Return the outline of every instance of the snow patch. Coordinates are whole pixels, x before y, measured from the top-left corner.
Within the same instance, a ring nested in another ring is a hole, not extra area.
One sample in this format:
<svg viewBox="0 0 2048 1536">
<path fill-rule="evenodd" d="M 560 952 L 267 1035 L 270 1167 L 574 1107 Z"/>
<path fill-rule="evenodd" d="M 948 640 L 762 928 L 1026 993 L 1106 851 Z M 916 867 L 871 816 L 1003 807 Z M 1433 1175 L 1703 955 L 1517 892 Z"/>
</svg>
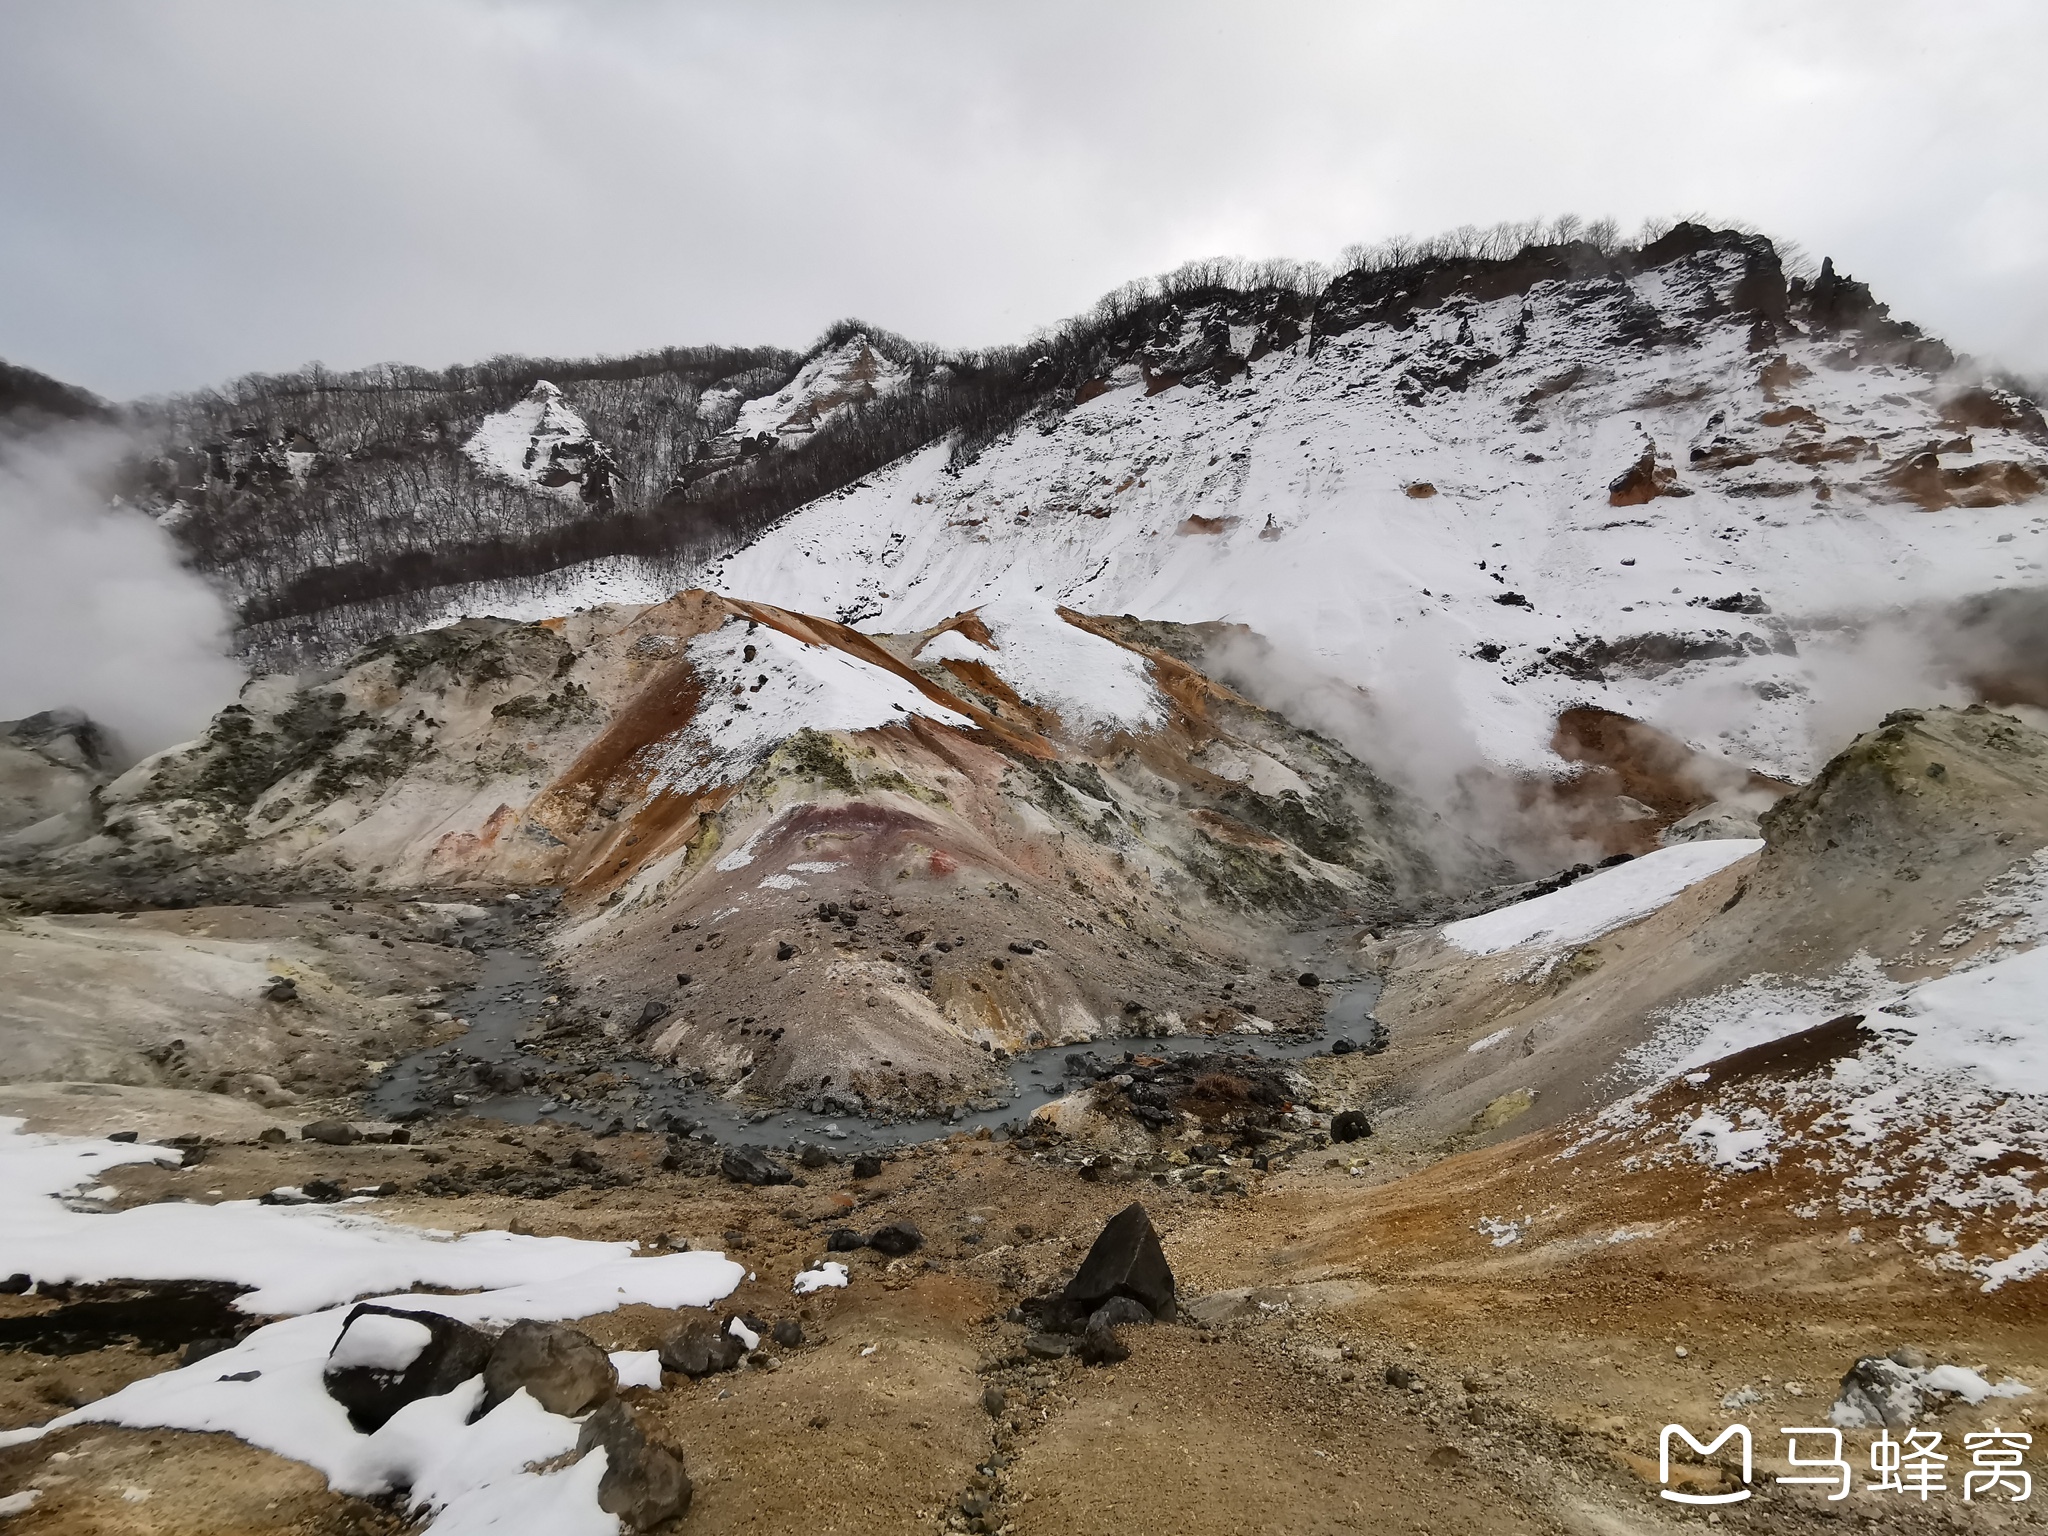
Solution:
<svg viewBox="0 0 2048 1536">
<path fill-rule="evenodd" d="M 1584 877 L 1566 888 L 1443 927 L 1442 937 L 1462 952 L 1483 957 L 1525 945 L 1539 945 L 1548 952 L 1575 947 L 1655 912 L 1692 885 L 1763 849 L 1762 840 L 1728 839 L 1675 845 Z"/>
<path fill-rule="evenodd" d="M 531 1469 L 574 1451 L 579 1424 L 543 1410 L 523 1390 L 471 1424 L 483 1395 L 482 1378 L 408 1405 L 372 1435 L 359 1434 L 323 1386 L 329 1360 L 393 1370 L 415 1357 L 429 1330 L 408 1318 L 366 1317 L 341 1337 L 351 1301 L 366 1294 L 402 1311 L 436 1313 L 486 1327 L 526 1319 L 566 1321 L 634 1303 L 664 1308 L 708 1307 L 738 1287 L 743 1267 L 709 1251 L 639 1258 L 631 1244 L 408 1229 L 331 1209 L 272 1207 L 241 1200 L 208 1207 L 179 1201 L 90 1216 L 68 1208 L 62 1197 L 118 1166 L 178 1157 L 154 1145 L 23 1134 L 20 1119 L 0 1118 L 0 1231 L 6 1234 L 7 1265 L 41 1282 L 207 1278 L 251 1285 L 239 1306 L 258 1314 L 299 1313 L 259 1328 L 229 1350 L 143 1380 L 41 1426 L 0 1433 L 0 1445 L 25 1443 L 55 1428 L 84 1422 L 226 1433 L 317 1468 L 338 1491 L 372 1498 L 404 1487 L 416 1512 L 436 1511 L 435 1536 L 530 1528 L 568 1536 L 616 1536 L 619 1522 L 596 1506 L 596 1488 L 606 1466 L 600 1450 L 557 1472 Z M 628 1356 L 621 1374 L 645 1381 L 646 1363 Z M 469 1294 L 423 1294 L 421 1285 L 467 1290 Z"/>
<path fill-rule="evenodd" d="M 849 1283 L 849 1269 L 844 1263 L 828 1260 L 820 1263 L 812 1269 L 798 1274 L 793 1282 L 793 1292 L 798 1295 L 806 1295 L 825 1288 L 845 1288 Z"/>
<path fill-rule="evenodd" d="M 703 701 L 693 719 L 665 748 L 656 773 L 656 784 L 685 793 L 739 780 L 783 741 L 800 730 L 858 731 L 901 722 L 914 714 L 951 726 L 972 727 L 970 719 L 933 702 L 902 677 L 829 646 L 808 644 L 771 627 L 736 618 L 688 642 L 687 655 L 703 684 Z M 720 869 L 739 868 L 751 860 L 752 839 L 717 862 Z"/>
<path fill-rule="evenodd" d="M 1069 731 L 1084 736 L 1155 729 L 1166 723 L 1166 703 L 1151 679 L 1149 663 L 1142 656 L 1063 619 L 1051 603 L 1006 596 L 975 610 L 996 644 L 992 651 L 957 630 L 945 630 L 924 644 L 915 657 L 919 662 L 953 659 L 985 662 L 1023 699 L 1055 712 Z"/>
</svg>

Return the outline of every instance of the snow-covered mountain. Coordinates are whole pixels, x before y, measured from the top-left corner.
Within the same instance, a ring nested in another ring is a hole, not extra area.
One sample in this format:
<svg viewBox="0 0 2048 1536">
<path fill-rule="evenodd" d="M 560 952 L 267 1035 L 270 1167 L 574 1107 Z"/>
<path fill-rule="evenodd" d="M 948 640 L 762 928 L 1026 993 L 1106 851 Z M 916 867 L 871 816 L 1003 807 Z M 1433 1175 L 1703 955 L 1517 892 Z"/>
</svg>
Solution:
<svg viewBox="0 0 2048 1536">
<path fill-rule="evenodd" d="M 1343 276 L 1319 294 L 1217 292 L 1157 301 L 1082 338 L 1056 339 L 1032 370 L 1047 387 L 1015 424 L 977 439 L 955 432 L 787 518 L 738 553 L 688 572 L 699 583 L 890 631 L 916 630 L 977 604 L 1023 598 L 1154 618 L 1247 625 L 1269 648 L 1247 681 L 1294 693 L 1331 678 L 1427 725 L 1439 749 L 1507 768 L 1555 769 L 1554 724 L 1574 704 L 1645 719 L 1781 779 L 1805 778 L 1868 712 L 1888 702 L 1968 702 L 1964 673 L 2004 675 L 2007 702 L 2032 700 L 2006 656 L 1972 666 L 1910 626 L 1873 633 L 1875 620 L 1931 616 L 2043 585 L 2048 439 L 2038 408 L 1978 377 L 1831 268 L 1788 282 L 1768 240 L 1684 225 L 1638 251 L 1604 255 L 1583 246 L 1538 247 L 1508 260 L 1447 260 Z M 535 617 L 594 601 L 656 601 L 675 586 L 674 568 L 613 559 L 564 570 L 518 591 L 491 590 L 489 610 Z M 744 422 L 784 411 L 788 389 L 742 407 Z M 1826 697 L 1855 695 L 1839 720 Z M 448 616 L 478 609 L 451 593 Z"/>
<path fill-rule="evenodd" d="M 1093 610 L 1248 625 L 1302 665 L 1459 716 L 1494 762 L 1541 766 L 1558 712 L 1577 701 L 1672 724 L 1779 776 L 1806 777 L 1826 753 L 1810 711 L 1816 658 L 1845 619 L 2040 584 L 2048 526 L 2034 497 L 2048 478 L 2039 415 L 1993 392 L 1944 390 L 1925 343 L 1848 336 L 1800 310 L 1738 302 L 1776 262 L 1750 243 L 1722 238 L 1624 275 L 1537 278 L 1506 293 L 1456 291 L 1417 309 L 1340 283 L 1292 343 L 1259 325 L 1231 323 L 1228 350 L 1176 383 L 1173 365 L 1234 319 L 1223 305 L 1182 314 L 1148 349 L 1085 387 L 1071 411 L 1018 428 L 965 465 L 943 443 L 789 520 L 713 573 L 715 584 L 890 629 L 912 629 L 979 602 L 1034 595 Z"/>
</svg>

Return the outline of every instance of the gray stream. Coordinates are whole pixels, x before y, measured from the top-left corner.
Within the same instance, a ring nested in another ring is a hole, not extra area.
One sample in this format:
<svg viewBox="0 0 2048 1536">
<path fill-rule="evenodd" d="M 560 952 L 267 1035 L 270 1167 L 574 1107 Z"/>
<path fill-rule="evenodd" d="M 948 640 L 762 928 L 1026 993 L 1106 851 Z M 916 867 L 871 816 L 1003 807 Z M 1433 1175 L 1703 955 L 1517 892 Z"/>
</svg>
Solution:
<svg viewBox="0 0 2048 1536">
<path fill-rule="evenodd" d="M 1380 988 L 1377 977 L 1322 982 L 1325 1009 L 1320 1033 L 1210 1036 L 1120 1037 L 1025 1052 L 996 1063 L 1007 1072 L 1004 1091 L 947 1117 L 890 1119 L 750 1107 L 684 1081 L 674 1068 L 622 1054 L 598 1065 L 629 1081 L 601 1104 L 561 1102 L 532 1089 L 500 1093 L 473 1086 L 455 1101 L 466 1113 L 511 1123 L 559 1122 L 596 1129 L 619 1122 L 636 1129 L 663 1127 L 717 1141 L 787 1144 L 818 1140 L 855 1150 L 898 1148 L 963 1131 L 1019 1125 L 1040 1105 L 1130 1055 L 1161 1057 L 1205 1054 L 1294 1061 L 1343 1047 L 1369 1054 L 1385 1047 L 1385 1033 L 1371 1013 Z M 527 1050 L 548 982 L 541 959 L 526 949 L 507 945 L 484 950 L 480 980 L 442 1005 L 469 1025 L 462 1037 L 396 1062 L 377 1080 L 368 1097 L 370 1113 L 388 1119 L 417 1119 L 445 1102 L 449 1074 L 463 1081 L 494 1065 L 540 1069 L 547 1063 Z"/>
</svg>

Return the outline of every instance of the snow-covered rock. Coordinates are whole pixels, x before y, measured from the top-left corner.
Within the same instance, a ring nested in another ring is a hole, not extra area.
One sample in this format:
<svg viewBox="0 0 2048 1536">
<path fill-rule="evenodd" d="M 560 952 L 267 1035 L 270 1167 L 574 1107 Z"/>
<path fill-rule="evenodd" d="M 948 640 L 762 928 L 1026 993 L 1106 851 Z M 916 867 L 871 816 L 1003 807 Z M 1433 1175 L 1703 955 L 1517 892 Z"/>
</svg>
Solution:
<svg viewBox="0 0 2048 1536">
<path fill-rule="evenodd" d="M 737 439 L 782 440 L 811 434 L 827 420 L 861 402 L 893 394 L 909 382 L 909 370 L 877 351 L 866 335 L 855 335 L 809 360 L 789 383 L 773 394 L 744 402 L 729 434 Z"/>
<path fill-rule="evenodd" d="M 487 416 L 463 446 L 470 459 L 488 472 L 532 485 L 565 498 L 597 503 L 609 501 L 614 467 L 610 456 L 556 385 L 540 379 L 524 397 L 505 410 Z"/>
</svg>

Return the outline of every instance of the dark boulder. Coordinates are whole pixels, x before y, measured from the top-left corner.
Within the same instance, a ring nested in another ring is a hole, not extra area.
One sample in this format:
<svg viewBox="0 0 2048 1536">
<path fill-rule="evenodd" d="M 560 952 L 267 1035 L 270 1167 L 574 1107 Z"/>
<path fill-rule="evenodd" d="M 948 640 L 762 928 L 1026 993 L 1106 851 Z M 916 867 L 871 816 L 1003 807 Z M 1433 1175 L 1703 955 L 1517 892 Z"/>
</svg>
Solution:
<svg viewBox="0 0 2048 1536">
<path fill-rule="evenodd" d="M 616 1395 L 618 1375 L 607 1353 L 581 1331 L 555 1322 L 516 1321 L 498 1338 L 484 1372 L 486 1391 L 482 1412 L 487 1412 L 523 1388 L 548 1412 L 577 1417 Z"/>
<path fill-rule="evenodd" d="M 333 1119 L 324 1119 L 308 1123 L 301 1129 L 300 1136 L 302 1140 L 337 1146 L 353 1145 L 363 1140 L 361 1131 L 351 1123 Z"/>
<path fill-rule="evenodd" d="M 733 1146 L 724 1149 L 720 1161 L 720 1172 L 728 1179 L 734 1182 L 757 1186 L 778 1185 L 793 1182 L 793 1173 L 761 1147 Z"/>
<path fill-rule="evenodd" d="M 746 1353 L 746 1345 L 715 1318 L 701 1317 L 693 1319 L 661 1344 L 658 1352 L 663 1368 L 696 1378 L 734 1369 Z"/>
<path fill-rule="evenodd" d="M 1077 1272 L 1061 1294 L 1068 1315 L 1084 1318 L 1115 1296 L 1125 1296 L 1143 1305 L 1157 1320 L 1172 1321 L 1176 1314 L 1175 1281 L 1153 1226 L 1143 1206 L 1135 1202 L 1113 1216 L 1101 1231 Z"/>
<path fill-rule="evenodd" d="M 855 1251 L 866 1246 L 866 1240 L 860 1233 L 849 1228 L 837 1228 L 828 1235 L 826 1246 L 828 1252 L 846 1252 Z"/>
<path fill-rule="evenodd" d="M 322 1375 L 327 1393 L 344 1407 L 353 1426 L 361 1433 L 375 1432 L 402 1407 L 421 1398 L 441 1395 L 484 1371 L 495 1342 L 488 1334 L 440 1314 L 362 1303 L 350 1310 Z"/>
<path fill-rule="evenodd" d="M 906 1256 L 920 1248 L 924 1241 L 921 1231 L 912 1221 L 901 1219 L 881 1226 L 868 1236 L 865 1245 L 891 1258 Z"/>
<path fill-rule="evenodd" d="M 601 1447 L 606 1453 L 606 1467 L 598 1487 L 597 1499 L 601 1510 L 618 1517 L 627 1530 L 646 1531 L 687 1513 L 694 1491 L 681 1455 L 649 1438 L 629 1407 L 614 1397 L 585 1420 L 576 1444 L 579 1456 Z"/>
<path fill-rule="evenodd" d="M 805 1336 L 801 1325 L 793 1319 L 783 1319 L 777 1321 L 769 1332 L 770 1340 L 780 1348 L 789 1349 L 801 1348 L 805 1342 Z"/>
<path fill-rule="evenodd" d="M 851 1170 L 853 1178 L 862 1180 L 877 1177 L 882 1171 L 882 1161 L 877 1157 L 869 1155 L 855 1157 Z"/>
<path fill-rule="evenodd" d="M 798 1161 L 805 1169 L 814 1171 L 828 1167 L 832 1160 L 831 1154 L 824 1148 L 812 1143 L 803 1146 L 798 1155 Z"/>
<path fill-rule="evenodd" d="M 1373 1135 L 1372 1126 L 1364 1113 L 1357 1110 L 1347 1110 L 1336 1114 L 1331 1123 L 1330 1134 L 1334 1142 L 1353 1142 Z"/>
<path fill-rule="evenodd" d="M 1087 1319 L 1086 1328 L 1091 1332 L 1100 1328 L 1110 1329 L 1128 1324 L 1149 1325 L 1156 1320 L 1148 1308 L 1127 1296 L 1118 1295 L 1112 1297 L 1091 1313 Z"/>
</svg>

